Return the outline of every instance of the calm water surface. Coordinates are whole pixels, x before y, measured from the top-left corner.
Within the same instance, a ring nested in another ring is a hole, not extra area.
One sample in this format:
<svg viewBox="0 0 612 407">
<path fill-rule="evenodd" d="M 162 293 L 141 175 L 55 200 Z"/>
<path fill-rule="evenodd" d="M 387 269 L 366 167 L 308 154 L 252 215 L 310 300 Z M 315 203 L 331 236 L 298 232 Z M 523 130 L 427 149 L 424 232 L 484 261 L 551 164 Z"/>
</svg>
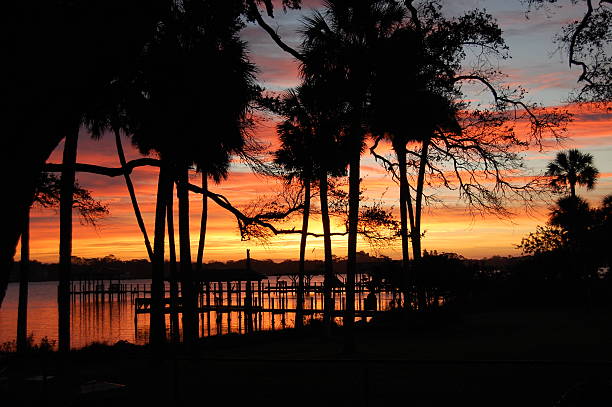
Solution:
<svg viewBox="0 0 612 407">
<path fill-rule="evenodd" d="M 134 296 L 129 294 L 119 300 L 115 294 L 110 301 L 108 296 L 104 296 L 104 300 L 95 300 L 93 295 L 87 299 L 77 295 L 72 297 L 71 320 L 71 345 L 75 348 L 80 348 L 94 342 L 113 343 L 123 340 L 138 344 L 147 343 L 149 334 L 149 314 L 135 314 Z M 28 323 L 28 333 L 32 334 L 36 344 L 44 337 L 57 342 L 57 281 L 50 282 L 33 282 L 29 284 Z M 238 312 L 222 313 L 211 312 L 200 314 L 200 336 L 226 334 L 231 332 L 240 333 L 245 332 L 244 315 Z M 10 283 L 4 302 L 0 311 L 0 344 L 16 340 L 18 296 L 18 283 Z M 276 314 L 265 312 L 254 315 L 254 330 L 280 329 L 294 326 L 295 313 Z M 290 294 L 285 296 L 273 291 L 269 293 L 265 290 L 260 300 L 255 292 L 254 305 L 262 304 L 264 308 L 295 308 L 295 297 Z M 323 308 L 321 295 L 306 295 L 305 308 Z M 386 309 L 393 297 L 389 294 L 378 294 L 378 309 Z M 150 280 L 122 280 L 127 284 L 150 284 Z M 362 309 L 363 295 L 356 294 L 356 309 Z M 211 303 L 216 304 L 218 300 L 227 305 L 227 292 L 222 299 L 212 296 Z M 234 292 L 232 296 L 232 304 L 238 304 L 238 293 Z M 322 283 L 322 277 L 316 275 L 311 282 Z M 343 298 L 337 297 L 336 308 L 340 309 Z M 276 286 L 277 278 L 271 277 L 271 284 Z M 279 280 L 291 284 L 288 278 L 284 277 Z M 168 327 L 170 316 L 166 315 Z M 244 290 L 240 299 L 244 300 Z M 264 280 L 263 285 L 267 286 L 268 282 Z"/>
</svg>

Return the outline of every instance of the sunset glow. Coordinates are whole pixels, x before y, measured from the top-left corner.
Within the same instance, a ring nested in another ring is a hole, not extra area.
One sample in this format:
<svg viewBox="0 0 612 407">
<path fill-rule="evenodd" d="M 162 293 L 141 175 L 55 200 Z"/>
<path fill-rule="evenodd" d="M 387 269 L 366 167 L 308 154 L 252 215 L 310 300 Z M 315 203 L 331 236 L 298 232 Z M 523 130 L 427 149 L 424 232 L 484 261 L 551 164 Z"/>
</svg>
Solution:
<svg viewBox="0 0 612 407">
<path fill-rule="evenodd" d="M 424 246 L 427 250 L 450 251 L 472 258 L 500 255 L 520 255 L 514 247 L 522 237 L 546 221 L 547 202 L 540 202 L 540 210 L 526 212 L 520 207 L 515 208 L 515 216 L 509 219 L 500 219 L 491 215 L 470 214 L 452 191 L 439 189 L 438 193 L 443 199 L 445 206 L 438 205 L 425 209 L 424 220 L 425 237 Z M 142 236 L 137 226 L 123 177 L 110 178 L 93 174 L 78 174 L 78 180 L 81 185 L 93 191 L 95 197 L 109 205 L 110 216 L 104 219 L 97 228 L 79 224 L 75 214 L 74 235 L 74 255 L 82 257 L 101 257 L 111 254 L 123 259 L 146 258 Z M 234 216 L 211 202 L 209 212 L 205 257 L 206 261 L 244 258 L 246 248 L 250 248 L 255 258 L 280 260 L 298 258 L 299 235 L 273 237 L 265 246 L 255 241 L 241 241 Z M 612 119 L 604 112 L 574 108 L 575 120 L 569 127 L 570 138 L 560 148 L 576 147 L 593 154 L 601 173 L 595 191 L 579 191 L 595 205 L 601 197 L 612 192 L 612 166 L 610 160 L 612 149 Z M 211 185 L 210 189 L 227 197 L 235 206 L 244 208 L 249 202 L 274 193 L 280 187 L 275 182 L 250 172 L 238 164 L 227 180 L 218 185 Z M 45 262 L 56 262 L 58 257 L 59 221 L 58 213 L 54 210 L 34 208 L 32 212 L 32 232 L 31 248 L 33 258 Z M 382 200 L 386 205 L 395 207 L 397 213 L 398 188 L 381 166 L 368 154 L 364 154 L 362 161 L 363 185 L 370 200 Z M 133 181 L 149 234 L 153 232 L 157 169 L 150 167 L 140 167 L 133 172 Z M 91 140 L 86 133 L 81 133 L 78 161 L 115 167 L 119 166 L 113 139 L 110 135 L 99 141 Z M 199 215 L 201 207 L 201 197 L 191 194 L 191 226 L 192 248 L 195 254 L 199 233 Z M 541 171 L 557 150 L 534 151 L 527 153 L 528 165 L 535 171 Z M 322 259 L 322 239 L 309 238 L 308 258 Z M 335 256 L 346 256 L 346 238 L 337 236 L 333 238 Z M 399 241 L 380 252 L 396 259 L 402 254 Z M 129 159 L 140 157 L 139 153 L 130 146 L 129 140 L 123 140 Z M 61 162 L 61 143 L 48 162 Z M 321 232 L 320 222 L 315 218 L 310 229 L 314 232 Z M 193 173 L 191 182 L 199 185 L 200 175 Z M 365 242 L 360 242 L 360 250 L 373 251 Z M 261 130 L 271 142 L 269 127 Z M 380 153 L 391 154 L 391 148 L 387 145 Z M 336 231 L 342 231 L 343 225 L 336 225 Z"/>
<path fill-rule="evenodd" d="M 488 10 L 499 19 L 514 59 L 505 61 L 501 69 L 508 74 L 507 85 L 520 84 L 530 92 L 530 97 L 546 106 L 560 106 L 576 83 L 577 69 L 570 71 L 560 58 L 547 56 L 554 48 L 550 40 L 562 23 L 574 17 L 563 9 L 549 20 L 537 13 L 526 19 L 519 4 L 511 5 L 498 0 Z M 512 208 L 516 215 L 508 219 L 499 219 L 491 215 L 483 216 L 469 212 L 453 191 L 439 189 L 436 193 L 443 203 L 425 209 L 423 228 L 425 232 L 424 249 L 455 252 L 471 258 L 499 255 L 520 255 L 515 245 L 537 225 L 546 222 L 547 201 L 538 202 L 529 213 L 519 206 Z M 110 215 L 95 228 L 79 224 L 75 215 L 73 255 L 84 257 L 100 257 L 112 254 L 122 259 L 147 258 L 142 236 L 138 229 L 123 177 L 110 178 L 88 174 L 77 174 L 79 183 L 92 191 L 94 197 L 109 205 Z M 594 205 L 605 195 L 612 193 L 612 118 L 609 111 L 592 106 L 568 106 L 575 119 L 568 127 L 567 139 L 561 146 L 548 143 L 546 151 L 531 150 L 524 155 L 530 170 L 535 174 L 542 172 L 546 164 L 560 149 L 577 148 L 594 156 L 594 164 L 602 172 L 594 191 L 578 190 Z M 250 248 L 254 258 L 280 260 L 298 258 L 299 235 L 272 237 L 265 245 L 255 241 L 241 241 L 234 216 L 210 202 L 205 261 L 236 259 L 245 257 L 245 248 Z M 259 70 L 258 79 L 263 86 L 272 91 L 284 90 L 298 83 L 298 64 L 280 50 L 260 28 L 250 25 L 244 31 L 243 37 L 248 42 L 252 58 Z M 266 178 L 253 174 L 243 164 L 235 163 L 228 179 L 209 188 L 224 195 L 239 209 L 265 195 L 270 196 L 278 185 Z M 31 258 L 45 262 L 56 262 L 58 258 L 59 218 L 57 211 L 34 208 L 32 212 Z M 398 187 L 380 165 L 366 152 L 362 158 L 363 186 L 370 201 L 381 201 L 398 215 Z M 135 170 L 132 176 L 149 235 L 152 239 L 157 175 L 157 168 L 143 167 Z M 82 130 L 79 141 L 78 162 L 119 167 L 113 138 L 109 135 L 98 142 L 93 140 Z M 287 43 L 295 45 L 298 37 L 295 31 L 300 16 L 319 2 L 305 2 L 303 11 L 279 12 L 275 22 Z M 273 121 L 263 119 L 255 130 L 255 137 L 268 146 L 271 153 L 278 145 Z M 201 197 L 191 194 L 191 236 L 193 254 L 197 249 Z M 309 238 L 307 259 L 322 259 L 322 239 Z M 346 256 L 346 237 L 333 237 L 334 255 Z M 395 259 L 401 256 L 400 242 L 379 252 Z M 140 156 L 127 139 L 123 139 L 128 160 Z M 479 5 L 479 1 L 467 1 L 458 6 L 449 6 L 449 12 L 465 10 L 468 6 Z M 61 142 L 48 162 L 60 163 L 63 146 Z M 322 230 L 316 215 L 310 230 L 317 232 Z M 373 252 L 366 242 L 360 241 L 359 250 Z M 192 183 L 200 184 L 199 174 L 192 174 Z M 378 150 L 384 154 L 392 153 L 388 145 Z M 335 224 L 334 229 L 341 232 L 344 226 Z"/>
</svg>

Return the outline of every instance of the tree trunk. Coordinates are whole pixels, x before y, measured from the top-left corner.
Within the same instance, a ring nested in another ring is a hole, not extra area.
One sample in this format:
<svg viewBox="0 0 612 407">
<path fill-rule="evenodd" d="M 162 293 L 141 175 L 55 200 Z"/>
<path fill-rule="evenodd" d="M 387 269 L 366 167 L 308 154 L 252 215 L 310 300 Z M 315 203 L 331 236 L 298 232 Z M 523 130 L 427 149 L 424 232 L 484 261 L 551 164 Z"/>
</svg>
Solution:
<svg viewBox="0 0 612 407">
<path fill-rule="evenodd" d="M 30 260 L 29 255 L 29 238 L 30 210 L 24 218 L 24 225 L 21 237 L 21 251 L 20 270 L 19 293 L 18 307 L 17 330 L 17 351 L 21 353 L 27 350 L 27 331 L 28 285 L 28 280 L 29 264 Z"/>
<path fill-rule="evenodd" d="M 205 245 L 206 232 L 207 228 L 208 206 L 208 199 L 206 193 L 208 190 L 208 177 L 206 172 L 202 170 L 202 188 L 203 192 L 202 197 L 202 209 L 200 227 L 200 235 L 199 240 L 197 257 L 196 270 L 199 276 L 202 269 L 203 261 L 203 257 Z"/>
<path fill-rule="evenodd" d="M 154 239 L 154 252 L 152 268 L 151 301 L 150 328 L 150 342 L 152 346 L 157 347 L 165 342 L 166 336 L 164 306 L 165 291 L 164 274 L 165 222 L 167 209 L 166 205 L 168 198 L 168 192 L 171 186 L 172 179 L 169 176 L 167 167 L 163 163 L 159 171 L 156 204 Z"/>
<path fill-rule="evenodd" d="M 58 347 L 60 352 L 68 352 L 70 348 L 70 289 L 71 267 L 72 243 L 72 213 L 75 178 L 75 166 L 77 155 L 78 133 L 78 128 L 66 136 L 63 154 L 63 167 L 61 177 L 60 206 L 60 230 L 59 265 L 58 306 Z"/>
<path fill-rule="evenodd" d="M 303 324 L 304 288 L 305 260 L 305 253 L 307 240 L 310 206 L 311 201 L 310 194 L 311 190 L 310 181 L 307 177 L 303 182 L 304 188 L 304 204 L 302 224 L 302 229 L 300 245 L 300 254 L 298 274 L 297 305 L 296 303 L 296 319 L 295 324 L 296 328 L 301 328 Z"/>
<path fill-rule="evenodd" d="M 405 180 L 407 193 L 406 194 L 406 203 L 409 221 L 410 227 L 409 234 L 411 241 L 413 238 L 413 232 L 415 229 L 415 218 L 412 198 L 410 190 L 410 186 L 408 181 L 407 174 L 404 174 Z M 413 267 L 409 264 L 408 283 L 408 287 L 409 297 L 404 299 L 404 301 L 408 301 L 408 307 L 412 307 L 412 295 L 414 284 L 414 272 Z M 420 239 L 420 233 L 419 236 Z"/>
<path fill-rule="evenodd" d="M 415 260 L 420 259 L 422 254 L 421 247 L 421 225 L 422 203 L 425 175 L 425 171 L 427 162 L 428 146 L 429 148 L 430 139 L 426 138 L 423 142 L 417 182 L 417 188 L 415 202 L 415 223 L 412 236 L 413 244 L 413 256 Z"/>
<path fill-rule="evenodd" d="M 246 283 L 245 292 L 245 299 L 244 303 L 245 309 L 245 329 L 247 333 L 253 333 L 253 313 L 252 309 L 253 301 L 252 284 L 252 280 L 247 279 Z M 250 251 L 251 250 L 247 249 L 246 254 L 246 262 L 245 267 L 247 275 L 251 275 L 251 266 Z M 207 294 L 208 292 L 208 286 L 207 288 Z"/>
<path fill-rule="evenodd" d="M 402 266 L 406 275 L 409 259 L 408 230 L 407 205 L 407 196 L 408 190 L 406 168 L 406 155 L 405 146 L 398 145 L 394 147 L 398 161 L 400 173 L 400 230 L 402 249 Z"/>
<path fill-rule="evenodd" d="M 415 202 L 415 226 L 412 234 L 413 246 L 413 254 L 417 271 L 418 278 L 417 279 L 420 283 L 417 296 L 418 298 L 418 308 L 423 311 L 427 307 L 423 275 L 425 271 L 422 267 L 421 262 L 422 253 L 421 246 L 421 225 L 422 201 L 428 150 L 430 140 L 428 137 L 424 139 L 421 153 L 421 157 L 417 182 L 417 188 Z"/>
<path fill-rule="evenodd" d="M 188 191 L 187 187 L 188 181 L 188 169 L 185 164 L 179 170 L 178 177 L 178 181 L 179 228 L 180 265 L 182 304 L 183 341 L 189 346 L 193 345 L 197 341 L 198 335 L 198 321 L 196 309 L 196 300 L 193 277 L 191 256 L 189 222 L 189 210 Z"/>
<path fill-rule="evenodd" d="M 409 233 L 410 239 L 412 239 L 412 235 L 413 231 L 415 228 L 415 217 L 413 207 L 412 199 L 410 190 L 410 186 L 408 181 L 407 174 L 405 174 L 405 180 L 407 193 L 406 194 L 406 203 L 407 209 L 410 228 Z"/>
<path fill-rule="evenodd" d="M 170 289 L 171 309 L 170 320 L 172 337 L 172 341 L 175 343 L 179 342 L 180 335 L 179 334 L 178 301 L 178 278 L 176 256 L 176 251 L 174 225 L 174 212 L 173 208 L 174 198 L 174 184 L 172 181 L 168 190 L 169 194 L 166 206 L 167 210 L 169 258 L 170 278 Z"/>
<path fill-rule="evenodd" d="M 142 216 L 136 196 L 135 191 L 130 174 L 126 172 L 124 176 L 126 184 L 137 221 L 139 227 L 143 236 L 146 249 L 151 263 L 154 263 L 154 255 Z M 117 151 L 122 169 L 126 167 L 126 161 L 123 148 L 122 146 L 120 133 L 118 128 L 114 128 Z"/>
<path fill-rule="evenodd" d="M 203 259 L 207 227 L 208 209 L 208 198 L 206 194 L 208 190 L 208 173 L 203 170 L 201 174 L 202 178 L 202 209 L 200 227 L 200 234 L 198 246 L 196 269 L 198 278 L 202 278 Z M 205 281 L 206 295 L 206 305 L 210 306 L 210 285 L 209 281 Z"/>
<path fill-rule="evenodd" d="M 12 192 L 3 196 L 4 211 L 0 221 L 0 277 L 0 308 L 5 296 L 16 250 L 23 228 L 23 220 L 32 204 L 37 184 L 40 178 L 40 174 L 47 159 L 66 134 L 78 128 L 68 114 L 61 118 L 61 123 L 54 122 L 53 126 L 49 126 L 49 120 L 43 121 L 47 126 L 44 130 L 36 126 L 37 120 L 33 121 L 33 126 L 24 126 L 9 122 L 4 130 L 5 134 L 11 134 L 11 137 L 3 137 L 0 141 L 0 171 L 4 174 L 19 174 L 19 176 L 5 177 L 5 191 Z M 55 116 L 47 119 L 57 119 Z"/>
<path fill-rule="evenodd" d="M 360 149 L 354 149 L 351 155 L 349 165 L 349 195 L 348 236 L 348 247 L 346 277 L 346 285 L 345 289 L 346 297 L 345 311 L 343 325 L 344 323 L 345 338 L 344 351 L 351 354 L 355 349 L 354 327 L 355 311 L 355 283 L 356 267 L 357 236 L 359 212 L 360 167 Z"/>
<path fill-rule="evenodd" d="M 400 229 L 402 248 L 402 268 L 403 270 L 401 287 L 404 298 L 404 305 L 405 309 L 409 309 L 410 299 L 410 292 L 409 288 L 411 284 L 409 257 L 408 214 L 409 194 L 410 194 L 407 176 L 406 161 L 406 145 L 401 143 L 394 143 L 394 147 L 399 165 L 400 175 Z M 412 231 L 414 223 L 413 221 L 412 206 L 410 203 L 410 231 Z"/>
<path fill-rule="evenodd" d="M 572 198 L 575 198 L 576 196 L 575 182 L 570 182 L 570 193 Z"/>
<path fill-rule="evenodd" d="M 327 335 L 331 336 L 334 309 L 335 307 L 333 296 L 333 286 L 336 281 L 333 270 L 333 264 L 331 238 L 331 231 L 329 214 L 328 195 L 328 183 L 327 174 L 323 173 L 319 179 L 321 215 L 323 228 L 324 250 L 324 324 Z"/>
</svg>

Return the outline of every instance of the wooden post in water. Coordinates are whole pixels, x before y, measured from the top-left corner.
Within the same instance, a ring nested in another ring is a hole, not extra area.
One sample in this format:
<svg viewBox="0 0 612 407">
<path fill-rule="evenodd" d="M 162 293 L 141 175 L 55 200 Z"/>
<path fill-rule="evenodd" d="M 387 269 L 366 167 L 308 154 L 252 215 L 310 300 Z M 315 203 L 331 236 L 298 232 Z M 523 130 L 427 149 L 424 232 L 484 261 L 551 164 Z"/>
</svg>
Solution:
<svg viewBox="0 0 612 407">
<path fill-rule="evenodd" d="M 262 284 L 261 280 L 259 281 L 258 282 L 258 304 L 261 308 L 263 306 L 262 295 Z"/>
<path fill-rule="evenodd" d="M 232 283 L 233 282 L 229 281 L 227 283 L 227 306 L 230 307 L 231 307 L 232 303 Z"/>
<path fill-rule="evenodd" d="M 211 312 L 210 307 L 207 313 L 206 313 L 207 331 L 207 336 L 211 337 Z M 208 287 L 207 288 L 208 290 Z"/>
<path fill-rule="evenodd" d="M 246 282 L 246 295 L 244 304 L 245 306 L 245 322 L 246 324 L 245 328 L 247 333 L 251 333 L 253 329 L 252 312 L 252 290 L 250 277 L 247 277 Z M 246 271 L 249 276 L 251 271 L 250 266 L 250 251 L 251 250 L 247 249 L 246 266 Z"/>
<path fill-rule="evenodd" d="M 24 221 L 24 227 L 21 238 L 21 250 L 19 290 L 18 309 L 17 334 L 17 350 L 20 352 L 24 352 L 27 347 L 27 316 L 28 294 L 28 277 L 30 257 L 29 242 L 30 216 L 30 209 L 28 208 Z"/>
<path fill-rule="evenodd" d="M 227 333 L 230 333 L 231 329 L 231 316 L 232 296 L 232 282 L 228 280 L 227 285 L 227 304 L 228 308 L 227 313 Z"/>
</svg>

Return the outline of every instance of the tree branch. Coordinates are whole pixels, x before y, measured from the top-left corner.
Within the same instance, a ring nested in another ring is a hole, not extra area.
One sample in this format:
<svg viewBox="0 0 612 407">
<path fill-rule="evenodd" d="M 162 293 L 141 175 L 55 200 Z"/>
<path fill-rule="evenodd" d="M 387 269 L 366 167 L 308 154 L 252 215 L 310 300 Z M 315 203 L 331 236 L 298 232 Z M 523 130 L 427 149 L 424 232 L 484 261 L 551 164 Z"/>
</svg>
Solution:
<svg viewBox="0 0 612 407">
<path fill-rule="evenodd" d="M 121 176 L 125 174 L 130 174 L 136 167 L 151 166 L 159 167 L 161 164 L 161 160 L 150 158 L 141 158 L 132 160 L 126 163 L 124 167 L 107 167 L 90 164 L 78 163 L 75 164 L 75 171 L 90 173 L 112 177 Z M 43 171 L 48 172 L 61 172 L 64 164 L 48 163 L 43 166 Z"/>
<path fill-rule="evenodd" d="M 253 16 L 261 28 L 263 28 L 269 35 L 272 39 L 281 49 L 290 54 L 295 58 L 301 61 L 305 59 L 300 53 L 283 42 L 281 38 L 275 30 L 269 25 L 265 21 L 261 15 L 254 0 L 248 0 L 250 14 Z"/>
<path fill-rule="evenodd" d="M 582 67 L 582 73 L 577 81 L 579 82 L 584 80 L 591 85 L 593 85 L 592 81 L 587 78 L 588 68 L 586 63 L 574 59 L 574 50 L 578 35 L 581 33 L 586 26 L 593 12 L 592 0 L 587 0 L 587 11 L 583 18 L 571 37 L 569 49 L 569 66 L 577 65 Z"/>
<path fill-rule="evenodd" d="M 494 98 L 497 103 L 502 102 L 514 105 L 519 106 L 525 110 L 534 121 L 536 124 L 539 123 L 539 119 L 537 117 L 525 103 L 519 100 L 514 100 L 500 95 L 490 82 L 483 77 L 476 75 L 463 75 L 452 78 L 452 82 L 458 82 L 464 80 L 475 80 L 480 82 L 486 86 L 490 91 Z"/>
<path fill-rule="evenodd" d="M 374 144 L 369 148 L 370 152 L 378 162 L 380 160 L 387 171 L 391 172 L 393 178 L 399 182 L 399 177 L 394 168 L 398 165 L 391 162 L 391 161 L 377 153 L 376 150 L 380 141 L 382 140 L 382 136 L 378 136 L 375 140 Z"/>
<path fill-rule="evenodd" d="M 404 2 L 406 7 L 407 7 L 411 14 L 411 17 L 414 24 L 418 31 L 421 32 L 422 30 L 422 26 L 419 18 L 417 9 L 415 8 L 413 4 L 414 0 L 405 0 Z"/>
<path fill-rule="evenodd" d="M 274 235 L 289 234 L 301 234 L 303 230 L 294 228 L 290 229 L 281 229 L 277 228 L 271 223 L 264 220 L 263 219 L 267 218 L 265 214 L 261 214 L 254 217 L 247 216 L 234 206 L 231 203 L 227 198 L 220 194 L 215 193 L 209 190 L 204 190 L 200 187 L 193 184 L 189 183 L 186 188 L 192 192 L 205 195 L 221 207 L 225 209 L 234 215 L 239 223 L 240 230 L 241 234 L 244 234 L 244 227 L 254 224 L 269 229 Z M 282 217 L 285 217 L 301 208 L 289 208 Z M 349 232 L 333 232 L 331 236 L 344 236 Z M 323 237 L 323 234 L 308 232 L 307 235 L 314 237 Z M 268 217 L 269 218 L 279 219 L 281 214 L 276 213 L 272 216 Z"/>
</svg>

